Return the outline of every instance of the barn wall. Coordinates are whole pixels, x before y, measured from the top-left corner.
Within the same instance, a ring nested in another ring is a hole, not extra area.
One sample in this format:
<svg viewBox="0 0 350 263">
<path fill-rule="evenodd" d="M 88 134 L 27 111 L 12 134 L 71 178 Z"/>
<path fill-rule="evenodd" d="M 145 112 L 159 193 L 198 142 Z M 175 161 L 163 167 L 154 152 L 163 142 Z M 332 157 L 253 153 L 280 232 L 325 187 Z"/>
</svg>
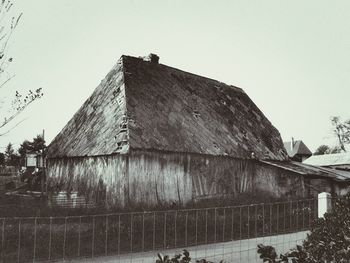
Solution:
<svg viewBox="0 0 350 263">
<path fill-rule="evenodd" d="M 61 191 L 77 191 L 78 195 L 87 194 L 91 200 L 105 193 L 104 200 L 110 205 L 126 206 L 133 205 L 143 205 L 149 207 L 161 205 L 184 204 L 189 202 L 214 198 L 235 198 L 244 193 L 268 192 L 271 196 L 280 197 L 303 197 L 305 192 L 302 176 L 253 160 L 248 160 L 206 155 L 177 153 L 168 153 L 152 151 L 131 150 L 128 155 L 119 155 L 104 157 L 89 157 L 62 159 L 51 159 L 48 163 L 49 188 L 52 193 L 57 188 Z"/>
<path fill-rule="evenodd" d="M 238 159 L 227 157 L 212 156 L 193 154 L 171 153 L 143 151 L 137 151 L 133 150 L 129 156 L 129 179 L 130 199 L 138 203 L 146 202 L 148 204 L 175 203 L 180 204 L 203 199 L 226 197 L 233 198 L 238 196 L 243 193 L 269 192 L 271 196 L 280 197 L 304 197 L 305 191 L 303 177 L 296 174 L 251 160 Z"/>
<path fill-rule="evenodd" d="M 334 194 L 335 193 L 335 189 L 334 185 L 335 185 L 332 180 L 325 178 L 314 178 L 310 180 L 310 184 L 312 191 L 311 190 L 311 195 L 316 197 L 319 194 L 317 193 L 326 192 Z"/>
<path fill-rule="evenodd" d="M 125 204 L 126 175 L 127 159 L 125 155 L 113 155 L 115 156 L 90 157 L 55 159 L 48 159 L 48 179 L 47 183 L 48 187 L 48 193 L 51 194 L 58 193 L 59 191 L 78 192 L 79 196 L 83 195 L 87 198 L 87 202 L 101 202 L 119 206 L 124 206 Z"/>
<path fill-rule="evenodd" d="M 129 155 L 129 166 L 128 170 L 129 178 L 130 201 L 137 203 L 144 203 L 148 205 L 157 205 L 165 203 L 179 203 L 192 199 L 192 181 L 189 172 L 189 161 L 186 156 L 179 154 L 172 154 L 172 155 L 157 153 L 145 153 L 134 153 Z"/>
<path fill-rule="evenodd" d="M 335 185 L 335 193 L 338 195 L 343 196 L 349 193 L 350 191 L 350 184 L 347 182 L 337 182 Z"/>
<path fill-rule="evenodd" d="M 296 173 L 276 167 L 262 163 L 258 163 L 256 176 L 254 182 L 256 192 L 257 191 L 265 191 L 273 194 L 277 197 L 297 197 L 301 198 L 303 197 L 307 197 L 307 195 L 304 183 L 304 177 Z"/>
</svg>

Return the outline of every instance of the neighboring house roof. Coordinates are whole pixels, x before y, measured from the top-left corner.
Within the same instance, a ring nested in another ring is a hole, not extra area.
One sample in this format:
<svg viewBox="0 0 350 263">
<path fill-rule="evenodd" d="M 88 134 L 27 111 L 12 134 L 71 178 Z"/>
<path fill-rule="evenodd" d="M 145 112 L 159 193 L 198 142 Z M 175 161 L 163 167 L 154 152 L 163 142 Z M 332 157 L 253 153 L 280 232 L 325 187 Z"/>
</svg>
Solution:
<svg viewBox="0 0 350 263">
<path fill-rule="evenodd" d="M 312 165 L 321 166 L 326 166 L 345 165 L 350 165 L 350 155 L 349 151 L 344 153 L 329 154 L 319 155 L 314 155 L 304 161 L 303 163 Z"/>
<path fill-rule="evenodd" d="M 318 176 L 333 179 L 337 181 L 350 181 L 350 172 L 346 171 L 329 168 L 321 167 L 310 165 L 303 163 L 291 161 L 292 162 L 280 161 L 265 161 L 267 160 L 261 162 L 272 165 L 280 168 L 286 170 L 294 172 L 301 175 L 310 176 Z"/>
<path fill-rule="evenodd" d="M 284 142 L 284 146 L 288 154 L 288 156 L 292 158 L 293 157 L 296 155 L 302 155 L 311 156 L 312 154 L 312 152 L 310 150 L 301 140 L 296 140 L 298 141 L 290 142 Z"/>
<path fill-rule="evenodd" d="M 164 65 L 129 56 L 122 57 L 88 99 L 48 147 L 48 158 L 64 157 L 106 155 L 121 152 L 126 152 L 130 149 L 147 149 L 177 152 L 183 152 L 216 155 L 225 155 L 240 158 L 251 158 L 253 151 L 256 158 L 264 159 L 283 160 L 288 159 L 279 132 L 270 122 L 242 89 L 214 80 L 183 71 Z"/>
</svg>

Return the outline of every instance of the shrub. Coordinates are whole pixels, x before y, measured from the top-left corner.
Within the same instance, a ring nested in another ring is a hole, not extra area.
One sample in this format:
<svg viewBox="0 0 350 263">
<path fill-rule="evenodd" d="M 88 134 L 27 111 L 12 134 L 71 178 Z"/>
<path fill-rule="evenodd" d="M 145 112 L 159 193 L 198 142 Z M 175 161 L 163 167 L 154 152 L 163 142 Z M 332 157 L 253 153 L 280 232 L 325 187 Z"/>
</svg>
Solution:
<svg viewBox="0 0 350 263">
<path fill-rule="evenodd" d="M 324 218 L 321 218 L 314 221 L 312 227 L 311 232 L 307 237 L 302 246 L 298 246 L 285 254 L 278 257 L 274 248 L 270 246 L 258 245 L 258 252 L 263 261 L 272 263 L 277 262 L 301 262 L 305 263 L 324 262 L 350 262 L 350 193 L 344 197 L 336 199 L 333 203 L 333 211 L 325 214 Z"/>
<path fill-rule="evenodd" d="M 183 250 L 183 252 L 182 254 L 178 254 L 171 258 L 167 255 L 163 256 L 163 255 L 158 253 L 158 258 L 156 261 L 156 263 L 189 263 L 193 262 L 191 260 L 190 254 L 187 250 Z M 208 261 L 205 259 L 195 260 L 196 263 L 214 263 L 210 261 Z M 220 261 L 220 263 L 223 263 L 223 261 Z"/>
</svg>

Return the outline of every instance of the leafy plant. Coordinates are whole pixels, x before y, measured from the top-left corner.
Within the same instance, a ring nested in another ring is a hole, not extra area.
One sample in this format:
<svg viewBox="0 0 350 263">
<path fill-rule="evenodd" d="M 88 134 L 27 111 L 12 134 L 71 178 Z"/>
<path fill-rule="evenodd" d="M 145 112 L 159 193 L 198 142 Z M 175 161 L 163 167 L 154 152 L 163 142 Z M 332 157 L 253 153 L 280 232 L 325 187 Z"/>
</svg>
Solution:
<svg viewBox="0 0 350 263">
<path fill-rule="evenodd" d="M 156 263 L 189 263 L 193 262 L 191 260 L 190 253 L 185 249 L 182 254 L 178 254 L 171 258 L 167 255 L 163 256 L 162 254 L 158 253 L 158 258 L 156 261 Z M 214 263 L 205 259 L 199 259 L 201 260 L 196 260 L 196 263 Z M 220 261 L 220 263 L 224 262 L 222 261 Z"/>
<path fill-rule="evenodd" d="M 320 262 L 350 262 L 350 193 L 344 197 L 335 200 L 332 212 L 325 214 L 324 218 L 317 219 L 313 222 L 313 226 L 311 232 L 301 246 L 298 246 L 283 255 L 278 256 L 274 248 L 270 246 L 258 245 L 258 252 L 263 261 L 272 263 L 277 262 L 309 263 Z"/>
</svg>

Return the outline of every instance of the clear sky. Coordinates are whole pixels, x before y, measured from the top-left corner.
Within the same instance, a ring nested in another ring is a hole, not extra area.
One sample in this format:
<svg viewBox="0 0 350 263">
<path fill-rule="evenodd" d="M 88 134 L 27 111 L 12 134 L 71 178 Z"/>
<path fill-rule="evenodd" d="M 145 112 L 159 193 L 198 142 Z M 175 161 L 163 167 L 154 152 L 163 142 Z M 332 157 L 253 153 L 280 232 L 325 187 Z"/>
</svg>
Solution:
<svg viewBox="0 0 350 263">
<path fill-rule="evenodd" d="M 9 93 L 42 87 L 45 94 L 44 98 L 32 105 L 19 117 L 26 120 L 7 136 L 0 137 L 0 148 L 11 142 L 17 146 L 25 139 L 31 139 L 45 128 L 46 139 L 49 143 L 84 102 L 122 54 L 140 56 L 153 52 L 159 55 L 161 63 L 208 77 L 243 88 L 279 131 L 284 140 L 301 139 L 313 150 L 321 143 L 333 143 L 329 116 L 338 115 L 345 119 L 350 118 L 349 106 L 350 86 L 350 1 L 294 0 L 285 1 L 279 0 L 235 0 L 223 1 L 187 0 L 131 1 L 103 0 L 99 1 L 83 0 L 16 0 L 16 9 L 23 12 L 23 18 L 12 40 L 11 50 L 14 60 L 10 70 L 17 75 L 6 88 Z"/>
</svg>

